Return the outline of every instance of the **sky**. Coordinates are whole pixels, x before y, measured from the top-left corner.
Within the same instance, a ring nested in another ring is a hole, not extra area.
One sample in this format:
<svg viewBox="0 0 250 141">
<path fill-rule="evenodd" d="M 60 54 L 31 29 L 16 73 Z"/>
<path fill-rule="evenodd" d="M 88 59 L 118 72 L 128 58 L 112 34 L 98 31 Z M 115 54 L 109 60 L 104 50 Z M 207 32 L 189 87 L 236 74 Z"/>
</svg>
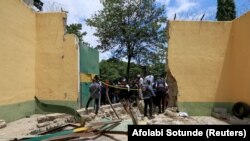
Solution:
<svg viewBox="0 0 250 141">
<path fill-rule="evenodd" d="M 76 23 L 81 23 L 83 26 L 83 31 L 87 31 L 87 35 L 83 38 L 85 42 L 91 43 L 89 44 L 94 47 L 98 45 L 98 38 L 93 35 L 95 32 L 95 28 L 90 27 L 86 25 L 85 20 L 89 18 L 99 10 L 101 10 L 103 7 L 99 0 L 40 0 L 44 2 L 43 11 L 50 12 L 54 12 L 61 11 L 61 8 L 68 12 L 67 24 Z M 173 19 L 176 13 L 176 20 L 198 20 L 205 14 L 204 20 L 215 20 L 216 11 L 217 7 L 217 0 L 155 0 L 159 4 L 166 4 L 166 14 L 168 19 Z M 245 13 L 250 10 L 250 0 L 235 0 L 236 5 L 237 17 Z M 107 59 L 111 57 L 111 52 L 106 52 L 104 53 L 100 53 L 100 60 Z"/>
</svg>

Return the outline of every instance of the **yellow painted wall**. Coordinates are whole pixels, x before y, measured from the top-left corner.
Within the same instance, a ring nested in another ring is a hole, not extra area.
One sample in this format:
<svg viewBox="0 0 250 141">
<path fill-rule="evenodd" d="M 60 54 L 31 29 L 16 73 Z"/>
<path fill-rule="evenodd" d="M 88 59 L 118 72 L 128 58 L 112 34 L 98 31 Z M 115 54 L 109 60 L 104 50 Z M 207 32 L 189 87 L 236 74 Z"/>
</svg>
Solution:
<svg viewBox="0 0 250 141">
<path fill-rule="evenodd" d="M 231 22 L 216 22 L 172 21 L 170 23 L 169 35 L 170 35 L 168 54 L 169 63 L 169 67 L 178 84 L 179 93 L 178 102 L 233 102 L 242 101 L 250 103 L 250 86 L 249 88 L 250 80 L 250 47 L 249 43 L 250 31 L 249 27 L 250 23 L 250 13 L 249 13 Z"/>
<path fill-rule="evenodd" d="M 35 92 L 35 58 L 36 36 L 36 14 L 29 9 L 26 5 L 19 0 L 0 0 L 0 105 L 2 105 L 32 100 L 34 96 Z"/>
<path fill-rule="evenodd" d="M 63 19 L 66 15 L 62 13 L 37 13 L 37 34 L 37 38 L 38 46 L 36 50 L 36 96 L 41 99 L 50 100 L 65 100 L 76 101 L 78 95 L 77 91 L 78 77 L 78 65 L 77 56 L 78 48 L 76 48 L 77 42 L 75 39 L 74 35 L 65 35 L 64 23 Z"/>
<path fill-rule="evenodd" d="M 248 13 L 233 21 L 232 35 L 233 41 L 233 47 L 231 53 L 233 57 L 231 63 L 230 62 L 232 73 L 231 77 L 232 79 L 230 88 L 231 87 L 232 88 L 231 95 L 234 100 L 240 101 L 244 101 L 250 104 L 250 12 L 248 12 Z"/>
<path fill-rule="evenodd" d="M 63 52 L 64 56 L 63 63 L 63 67 L 62 71 L 63 75 L 63 83 L 64 87 L 63 88 L 65 92 L 67 97 L 66 98 L 67 100 L 76 101 L 78 97 L 78 78 L 79 76 L 78 71 L 79 73 L 78 66 L 78 51 L 79 49 L 77 43 L 78 45 L 78 41 L 76 40 L 76 36 L 72 34 L 66 34 L 63 46 L 64 48 Z"/>
<path fill-rule="evenodd" d="M 20 0 L 0 0 L 0 69 L 0 106 L 5 105 L 34 100 L 35 95 L 39 98 L 47 100 L 55 100 L 76 101 L 78 96 L 78 45 L 75 35 L 68 35 L 64 33 L 66 13 L 38 13 L 34 12 L 25 4 Z"/>
<path fill-rule="evenodd" d="M 170 29 L 169 52 L 168 56 L 169 62 L 169 66 L 173 75 L 176 79 L 178 84 L 179 92 L 179 102 L 185 101 L 192 102 L 214 101 L 216 97 L 215 96 L 216 90 L 220 80 L 220 77 L 224 60 L 224 58 L 228 44 L 230 41 L 230 36 L 231 22 L 195 22 L 171 21 L 170 24 Z"/>
</svg>

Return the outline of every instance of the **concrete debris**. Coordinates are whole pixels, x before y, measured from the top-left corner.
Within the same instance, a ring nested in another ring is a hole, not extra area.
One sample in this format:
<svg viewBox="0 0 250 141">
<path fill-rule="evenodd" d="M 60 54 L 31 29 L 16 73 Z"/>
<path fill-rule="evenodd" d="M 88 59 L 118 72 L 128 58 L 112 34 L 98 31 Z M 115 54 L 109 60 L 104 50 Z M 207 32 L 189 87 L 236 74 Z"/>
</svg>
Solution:
<svg viewBox="0 0 250 141">
<path fill-rule="evenodd" d="M 83 115 L 81 116 L 83 120 L 87 122 L 92 120 L 91 116 L 89 115 Z"/>
<path fill-rule="evenodd" d="M 66 123 L 62 121 L 60 122 L 52 122 L 50 121 L 48 125 L 43 127 L 37 128 L 39 129 L 34 130 L 31 132 L 29 133 L 32 135 L 41 133 L 53 130 L 54 129 L 61 127 L 65 125 L 66 125 Z"/>
<path fill-rule="evenodd" d="M 40 123 L 47 121 L 52 121 L 57 118 L 63 118 L 68 115 L 65 114 L 55 113 L 52 114 L 44 115 L 37 118 L 37 122 Z"/>
<path fill-rule="evenodd" d="M 174 117 L 180 116 L 179 115 L 179 114 L 175 112 L 171 111 L 167 109 L 164 114 L 167 116 Z"/>
<path fill-rule="evenodd" d="M 36 126 L 37 128 L 33 130 L 30 134 L 32 134 L 32 135 L 41 133 L 53 130 L 54 129 L 55 129 L 70 123 L 75 123 L 75 121 L 74 117 L 66 114 L 53 113 L 55 114 L 52 114 L 44 115 L 37 117 L 37 122 Z M 86 119 L 92 120 L 90 116 L 89 115 L 85 115 Z"/>
<path fill-rule="evenodd" d="M 168 107 L 167 110 L 174 112 L 178 112 L 178 107 Z"/>
<path fill-rule="evenodd" d="M 139 100 L 141 101 L 138 101 L 138 105 L 137 105 L 140 112 L 142 115 L 144 112 L 144 104 L 143 100 Z"/>
<path fill-rule="evenodd" d="M 38 129 L 39 128 L 47 126 L 51 124 L 52 123 L 54 122 L 52 121 L 45 121 L 47 122 L 39 123 L 37 125 Z"/>
<path fill-rule="evenodd" d="M 141 125 L 157 125 L 164 124 L 168 125 L 193 124 L 212 124 L 212 121 L 211 123 L 202 121 L 198 121 L 193 118 L 189 117 L 188 113 L 184 112 L 178 112 L 178 108 L 176 107 L 167 108 L 163 114 L 153 115 L 153 118 L 148 118 L 143 116 L 144 107 L 144 102 L 141 100 L 142 101 L 138 101 L 138 107 L 134 108 L 135 107 L 131 107 L 130 110 L 136 118 L 137 119 L 137 123 Z M 75 122 L 73 116 L 69 116 L 64 114 L 51 114 L 49 115 L 41 116 L 37 118 L 37 123 L 38 121 L 37 128 L 36 132 L 32 132 L 34 133 L 38 133 L 50 131 L 56 128 L 58 128 L 63 126 L 69 123 L 73 123 Z M 84 125 L 87 125 L 93 122 L 98 122 L 108 120 L 108 121 L 117 120 L 117 117 L 114 112 L 111 108 L 110 105 L 103 105 L 105 106 L 101 106 L 99 111 L 97 115 L 95 114 L 95 110 L 93 107 L 89 107 L 87 112 L 85 109 L 83 109 L 78 110 L 83 120 L 84 120 L 86 124 Z M 120 120 L 131 120 L 131 118 L 129 114 L 124 108 L 122 104 L 118 103 L 119 104 L 114 104 L 113 106 L 120 118 Z M 154 107 L 154 113 L 157 113 L 158 111 L 157 107 Z M 221 111 L 221 113 L 223 113 L 224 109 L 216 109 L 216 111 Z"/>
<path fill-rule="evenodd" d="M 6 127 L 7 125 L 7 124 L 4 120 L 0 120 L 0 129 Z"/>
</svg>

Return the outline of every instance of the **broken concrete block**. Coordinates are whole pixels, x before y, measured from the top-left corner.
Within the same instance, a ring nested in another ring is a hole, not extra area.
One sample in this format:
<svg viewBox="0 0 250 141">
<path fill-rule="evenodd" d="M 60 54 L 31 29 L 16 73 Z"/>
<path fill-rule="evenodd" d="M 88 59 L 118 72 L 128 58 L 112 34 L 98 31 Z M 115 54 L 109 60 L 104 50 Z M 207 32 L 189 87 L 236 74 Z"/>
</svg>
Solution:
<svg viewBox="0 0 250 141">
<path fill-rule="evenodd" d="M 41 116 L 40 115 L 37 119 L 37 122 L 40 123 L 48 121 L 52 121 L 56 118 L 52 117 L 49 117 L 45 115 Z"/>
<path fill-rule="evenodd" d="M 96 114 L 94 113 L 90 113 L 89 116 L 92 120 L 93 119 L 96 117 Z"/>
<path fill-rule="evenodd" d="M 113 112 L 115 111 L 111 110 L 108 112 L 112 115 L 115 113 Z"/>
<path fill-rule="evenodd" d="M 167 116 L 174 117 L 180 116 L 179 115 L 179 114 L 175 112 L 169 111 L 171 110 L 166 110 L 164 114 Z"/>
<path fill-rule="evenodd" d="M 174 112 L 178 112 L 178 107 L 167 107 L 167 110 Z"/>
<path fill-rule="evenodd" d="M 89 115 L 84 115 L 83 114 L 82 119 L 87 122 L 92 120 L 93 118 Z"/>
<path fill-rule="evenodd" d="M 155 118 L 156 119 L 152 119 L 152 123 L 160 122 L 159 121 L 159 120 Z"/>
<path fill-rule="evenodd" d="M 64 118 L 68 116 L 67 114 L 56 113 L 52 113 L 54 114 L 51 114 L 40 116 L 37 118 L 37 122 L 40 123 L 48 121 L 52 121 L 59 118 Z"/>
<path fill-rule="evenodd" d="M 0 120 L 0 129 L 6 127 L 7 125 L 7 124 L 4 120 Z"/>
<path fill-rule="evenodd" d="M 46 121 L 48 122 L 38 123 L 37 126 L 39 128 L 44 127 L 49 125 L 54 122 Z"/>
</svg>

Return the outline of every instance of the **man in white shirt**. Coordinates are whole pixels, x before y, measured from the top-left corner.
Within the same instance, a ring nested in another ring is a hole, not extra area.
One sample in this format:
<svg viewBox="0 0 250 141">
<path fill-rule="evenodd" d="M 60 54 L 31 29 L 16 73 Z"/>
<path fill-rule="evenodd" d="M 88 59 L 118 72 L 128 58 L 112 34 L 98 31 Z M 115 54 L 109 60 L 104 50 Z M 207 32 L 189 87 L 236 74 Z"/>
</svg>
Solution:
<svg viewBox="0 0 250 141">
<path fill-rule="evenodd" d="M 145 84 L 147 81 L 148 79 L 150 81 L 150 85 L 153 86 L 154 84 L 154 77 L 150 72 L 149 75 L 146 76 L 144 82 Z"/>
</svg>

